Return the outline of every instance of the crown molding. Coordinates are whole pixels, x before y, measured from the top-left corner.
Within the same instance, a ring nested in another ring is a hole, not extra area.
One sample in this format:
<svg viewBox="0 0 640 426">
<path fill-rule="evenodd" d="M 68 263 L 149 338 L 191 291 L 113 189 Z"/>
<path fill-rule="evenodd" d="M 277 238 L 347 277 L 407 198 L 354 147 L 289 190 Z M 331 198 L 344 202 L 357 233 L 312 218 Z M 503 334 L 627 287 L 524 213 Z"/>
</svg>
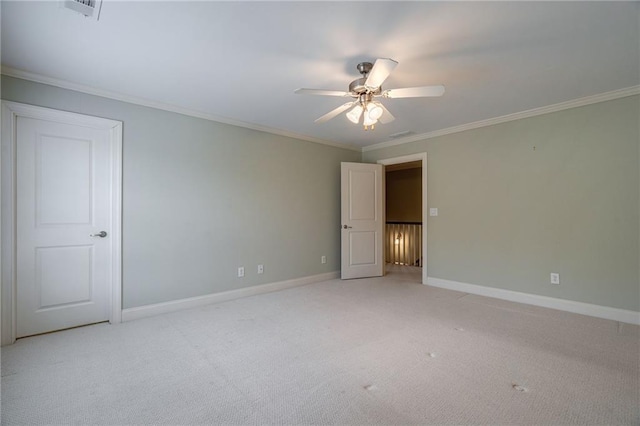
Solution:
<svg viewBox="0 0 640 426">
<path fill-rule="evenodd" d="M 167 111 L 198 118 L 276 135 L 330 146 L 334 147 L 358 152 L 362 151 L 360 147 L 325 140 L 295 133 L 287 131 L 249 123 L 229 118 L 206 113 L 170 104 L 158 102 L 111 91 L 96 88 L 21 70 L 2 65 L 0 71 L 2 75 L 8 76 L 44 84 L 88 94 L 161 110 Z"/>
<path fill-rule="evenodd" d="M 466 131 L 522 119 L 617 99 L 640 94 L 640 85 L 589 96 L 556 104 L 474 122 L 421 134 L 413 135 L 402 138 L 362 147 L 325 140 L 278 129 L 267 127 L 189 109 L 174 105 L 149 100 L 78 84 L 17 69 L 2 65 L 0 71 L 4 75 L 84 93 L 138 105 L 167 111 L 221 123 L 310 142 L 358 152 L 367 152 Z"/>
<path fill-rule="evenodd" d="M 367 146 L 362 148 L 363 152 L 372 151 L 437 137 L 465 131 L 537 116 L 598 103 L 640 94 L 640 85 L 630 87 L 585 97 L 573 100 L 551 105 L 493 118 L 474 122 L 417 135 L 412 135 L 408 137 Z"/>
</svg>

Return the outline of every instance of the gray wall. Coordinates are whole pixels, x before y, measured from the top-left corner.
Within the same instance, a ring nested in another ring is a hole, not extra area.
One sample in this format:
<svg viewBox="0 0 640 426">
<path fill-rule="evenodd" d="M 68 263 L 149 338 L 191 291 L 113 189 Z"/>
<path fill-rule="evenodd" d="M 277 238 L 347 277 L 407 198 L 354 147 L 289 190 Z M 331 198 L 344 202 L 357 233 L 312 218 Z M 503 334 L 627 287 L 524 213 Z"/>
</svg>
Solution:
<svg viewBox="0 0 640 426">
<path fill-rule="evenodd" d="M 439 216 L 428 219 L 428 272 L 432 277 L 638 311 L 640 307 L 639 259 L 640 221 L 639 131 L 640 101 L 638 95 L 620 99 L 364 153 L 363 158 L 366 162 L 427 151 L 428 206 L 439 208 Z M 550 272 L 560 272 L 561 285 L 555 287 L 549 283 Z"/>
<path fill-rule="evenodd" d="M 413 168 L 404 170 L 390 171 L 387 172 L 385 181 L 386 189 L 386 221 L 391 222 L 422 222 L 422 168 Z"/>
<path fill-rule="evenodd" d="M 123 295 L 125 308 L 206 294 L 339 270 L 339 162 L 360 160 L 360 153 L 245 129 L 3 76 L 1 98 L 124 121 L 123 222 Z M 428 204 L 440 210 L 428 223 L 428 264 L 430 276 L 439 278 L 640 311 L 640 218 L 639 132 L 640 98 L 635 96 L 365 153 L 361 156 L 366 162 L 424 151 L 428 153 Z M 549 285 L 549 272 L 561 273 L 561 286 Z M 235 278 L 238 265 L 246 266 L 245 279 Z M 265 264 L 265 275 L 255 273 L 257 263 Z M 319 264 L 321 254 L 329 257 L 326 265 Z"/>
<path fill-rule="evenodd" d="M 2 82 L 2 99 L 119 120 L 124 123 L 123 148 L 123 308 L 129 308 L 339 270 L 340 181 L 340 161 L 360 161 L 361 153 L 246 129 L 4 76 Z M 236 277 L 239 265 L 246 266 L 246 276 L 241 279 Z M 264 275 L 257 275 L 256 270 L 259 263 L 264 264 Z M 321 255 L 327 255 L 328 264 L 320 264 Z"/>
</svg>

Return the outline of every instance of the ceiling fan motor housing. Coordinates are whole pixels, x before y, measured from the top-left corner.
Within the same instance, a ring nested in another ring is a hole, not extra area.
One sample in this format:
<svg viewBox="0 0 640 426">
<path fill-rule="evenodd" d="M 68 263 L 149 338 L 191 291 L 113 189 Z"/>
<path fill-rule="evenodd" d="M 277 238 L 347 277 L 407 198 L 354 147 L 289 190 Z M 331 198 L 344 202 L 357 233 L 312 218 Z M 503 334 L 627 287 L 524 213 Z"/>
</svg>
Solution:
<svg viewBox="0 0 640 426">
<path fill-rule="evenodd" d="M 366 83 L 368 73 L 370 72 L 373 67 L 373 64 L 369 62 L 362 62 L 357 65 L 357 69 L 362 75 L 362 77 L 355 80 L 350 83 L 349 88 L 349 92 L 355 95 L 360 95 L 366 93 L 370 93 L 373 95 L 378 95 L 381 91 L 379 86 L 374 92 L 365 86 L 365 81 Z"/>
<path fill-rule="evenodd" d="M 355 95 L 360 95 L 365 93 L 369 93 L 373 95 L 379 95 L 381 92 L 381 87 L 378 87 L 373 90 L 364 85 L 367 79 L 366 77 L 362 77 L 353 81 L 349 84 L 349 92 Z"/>
<path fill-rule="evenodd" d="M 366 77 L 362 77 L 353 81 L 349 84 L 349 91 L 353 94 L 359 95 L 365 93 L 367 89 L 366 88 L 364 84 L 366 80 Z"/>
</svg>

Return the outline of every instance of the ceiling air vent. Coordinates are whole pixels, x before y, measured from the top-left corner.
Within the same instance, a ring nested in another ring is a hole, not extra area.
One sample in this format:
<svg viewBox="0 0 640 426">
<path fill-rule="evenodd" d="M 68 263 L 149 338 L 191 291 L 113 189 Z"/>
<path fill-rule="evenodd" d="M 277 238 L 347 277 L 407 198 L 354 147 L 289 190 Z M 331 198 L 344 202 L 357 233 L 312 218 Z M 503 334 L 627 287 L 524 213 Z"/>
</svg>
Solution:
<svg viewBox="0 0 640 426">
<path fill-rule="evenodd" d="M 72 10 L 92 19 L 98 20 L 99 15 L 102 2 L 102 0 L 60 0 L 61 7 L 63 7 Z"/>
<path fill-rule="evenodd" d="M 389 135 L 389 138 L 394 139 L 396 139 L 411 135 L 415 134 L 413 133 L 415 132 L 408 130 L 404 130 L 406 131 L 403 131 Z"/>
</svg>

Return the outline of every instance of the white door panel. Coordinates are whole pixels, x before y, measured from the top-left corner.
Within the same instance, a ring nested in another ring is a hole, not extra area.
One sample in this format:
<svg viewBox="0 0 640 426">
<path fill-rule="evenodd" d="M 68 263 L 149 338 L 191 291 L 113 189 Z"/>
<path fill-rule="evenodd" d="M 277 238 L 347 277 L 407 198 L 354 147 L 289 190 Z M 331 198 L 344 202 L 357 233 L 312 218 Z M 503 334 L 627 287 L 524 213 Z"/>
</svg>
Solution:
<svg viewBox="0 0 640 426">
<path fill-rule="evenodd" d="M 92 274 L 91 268 L 93 255 L 93 246 L 69 246 L 67 247 L 48 247 L 36 248 L 35 264 L 36 268 L 35 274 L 37 293 L 39 297 L 38 310 L 55 308 L 77 304 L 90 303 L 92 298 L 91 278 Z"/>
<path fill-rule="evenodd" d="M 376 236 L 376 232 L 366 232 L 353 231 L 349 232 L 350 244 L 350 264 L 354 266 L 369 265 L 374 265 L 376 262 L 376 247 L 375 242 Z"/>
<path fill-rule="evenodd" d="M 342 262 L 341 275 L 342 279 L 382 276 L 384 271 L 383 235 L 384 229 L 384 199 L 383 184 L 384 180 L 383 166 L 376 164 L 348 163 L 341 163 L 341 186 L 342 200 L 341 204 L 342 230 Z"/>
<path fill-rule="evenodd" d="M 376 217 L 376 177 L 376 170 L 367 170 L 363 171 L 355 170 L 350 170 L 348 175 L 349 183 L 349 193 L 350 197 L 348 202 L 349 206 L 349 215 L 348 219 L 353 221 L 362 220 L 375 221 Z"/>
<path fill-rule="evenodd" d="M 37 142 L 35 163 L 36 171 L 36 217 L 39 226 L 54 225 L 81 225 L 90 225 L 92 209 L 91 200 L 91 180 L 92 140 L 81 140 L 36 134 Z M 24 119 L 19 119 L 20 124 Z"/>
<path fill-rule="evenodd" d="M 76 125 L 23 117 L 17 117 L 16 206 L 16 233 L 17 237 L 16 280 L 17 337 L 26 336 L 86 324 L 109 320 L 110 267 L 111 263 L 110 229 L 111 217 L 110 202 L 111 162 L 109 131 Z M 107 232 L 107 238 L 91 236 L 103 230 Z"/>
</svg>

